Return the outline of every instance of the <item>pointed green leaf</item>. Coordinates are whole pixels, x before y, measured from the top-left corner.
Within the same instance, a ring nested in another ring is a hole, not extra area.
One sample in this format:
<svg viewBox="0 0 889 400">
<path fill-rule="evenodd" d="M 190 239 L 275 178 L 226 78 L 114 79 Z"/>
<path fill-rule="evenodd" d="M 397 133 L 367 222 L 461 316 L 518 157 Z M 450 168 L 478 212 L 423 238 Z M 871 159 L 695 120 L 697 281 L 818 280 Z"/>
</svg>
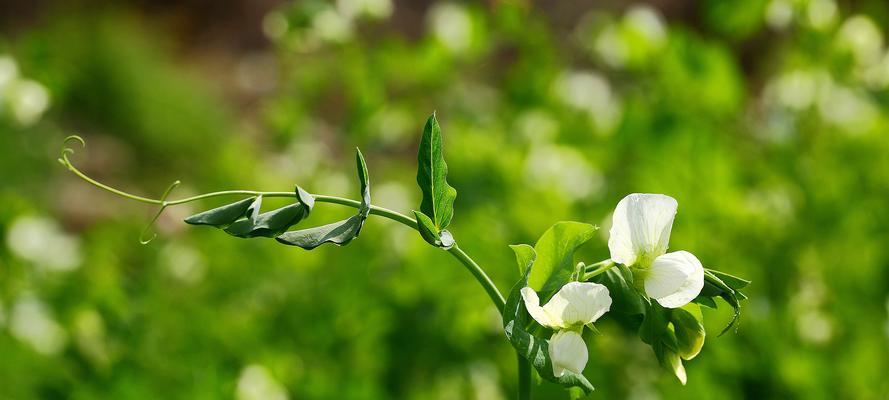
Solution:
<svg viewBox="0 0 889 400">
<path fill-rule="evenodd" d="M 364 215 L 365 218 L 369 214 L 371 202 L 370 193 L 370 186 L 368 170 L 365 161 L 364 157 L 360 150 L 356 148 L 356 161 L 360 185 L 360 189 L 362 198 L 359 213 Z"/>
<path fill-rule="evenodd" d="M 251 197 L 240 201 L 219 207 L 193 215 L 185 219 L 186 223 L 194 225 L 208 225 L 218 227 L 224 227 L 229 225 L 236 221 L 245 215 L 257 198 Z"/>
<path fill-rule="evenodd" d="M 418 225 L 418 229 L 423 239 L 428 243 L 434 246 L 441 246 L 441 239 L 438 230 L 435 226 L 433 221 L 426 215 L 418 211 L 414 210 L 414 212 Z"/>
<path fill-rule="evenodd" d="M 434 112 L 428 119 L 423 132 L 418 151 L 418 163 L 417 182 L 422 192 L 422 198 L 420 211 L 431 219 L 439 232 L 449 225 L 453 215 L 453 205 L 456 195 L 456 190 L 448 184 L 446 180 L 448 168 L 443 156 L 441 131 Z"/>
<path fill-rule="evenodd" d="M 528 323 L 528 315 L 520 294 L 521 289 L 527 285 L 528 272 L 534 269 L 529 267 L 510 292 L 502 315 L 505 334 L 512 345 L 521 356 L 528 359 L 541 377 L 552 382 L 558 383 L 565 387 L 580 387 L 586 394 L 591 392 L 595 389 L 585 376 L 568 371 L 562 376 L 558 378 L 554 376 L 552 364 L 549 353 L 549 340 L 530 334 L 525 328 Z M 519 260 L 520 265 L 527 260 Z M 525 255 L 530 254 L 520 249 Z"/>
<path fill-rule="evenodd" d="M 737 290 L 741 289 L 747 286 L 751 281 L 734 276 L 717 270 L 707 269 L 708 271 L 732 289 Z"/>
<path fill-rule="evenodd" d="M 510 245 L 509 247 L 514 251 L 519 270 L 519 274 L 522 275 L 530 268 L 536 259 L 536 254 L 533 247 L 529 245 L 525 244 L 519 244 L 517 245 Z"/>
<path fill-rule="evenodd" d="M 699 296 L 693 300 L 694 303 L 714 309 L 717 309 L 717 304 L 713 298 L 709 297 Z"/>
<path fill-rule="evenodd" d="M 315 200 L 313 196 L 309 193 L 298 186 L 296 186 L 295 191 L 296 197 L 299 202 L 305 205 L 309 213 L 310 213 L 314 206 Z"/>
<path fill-rule="evenodd" d="M 296 203 L 258 215 L 255 220 L 247 219 L 242 219 L 235 222 L 225 229 L 225 232 L 237 237 L 247 238 L 258 237 L 273 237 L 282 233 L 308 216 L 309 212 L 308 207 L 302 203 Z"/>
<path fill-rule="evenodd" d="M 574 265 L 573 256 L 577 248 L 589 240 L 597 230 L 596 226 L 579 222 L 563 221 L 557 223 L 548 229 L 540 238 L 534 247 L 537 257 L 528 279 L 529 286 L 539 292 L 554 292 L 570 279 L 570 275 L 574 272 Z"/>
<path fill-rule="evenodd" d="M 346 245 L 357 236 L 363 224 L 364 219 L 358 214 L 347 219 L 322 226 L 301 230 L 286 232 L 276 237 L 276 240 L 283 244 L 297 246 L 307 250 L 311 250 L 325 243 L 332 243 L 338 245 Z"/>
</svg>

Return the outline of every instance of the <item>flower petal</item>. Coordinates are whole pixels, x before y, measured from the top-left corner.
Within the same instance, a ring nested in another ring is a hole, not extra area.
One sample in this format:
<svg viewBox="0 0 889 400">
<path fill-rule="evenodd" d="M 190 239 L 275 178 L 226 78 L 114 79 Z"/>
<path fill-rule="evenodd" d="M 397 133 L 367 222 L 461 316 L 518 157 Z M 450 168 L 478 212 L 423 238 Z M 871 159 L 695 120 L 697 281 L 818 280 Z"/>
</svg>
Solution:
<svg viewBox="0 0 889 400">
<path fill-rule="evenodd" d="M 562 330 L 553 335 L 549 342 L 549 352 L 554 374 L 557 378 L 563 376 L 567 370 L 581 375 L 588 360 L 588 350 L 580 334 L 576 332 L 568 330 Z"/>
<path fill-rule="evenodd" d="M 543 308 L 545 312 L 556 320 L 560 321 L 564 328 L 574 325 L 584 325 L 594 322 L 609 310 L 612 302 L 607 287 L 598 283 L 584 282 L 569 282 L 558 291 Z"/>
<path fill-rule="evenodd" d="M 684 251 L 678 251 L 665 254 L 656 258 L 652 264 L 644 283 L 645 290 L 649 297 L 656 299 L 664 308 L 678 308 L 688 303 L 700 294 L 704 284 L 704 270 L 699 260 L 691 253 Z"/>
<path fill-rule="evenodd" d="M 629 266 L 633 265 L 642 257 L 647 256 L 652 259 L 665 253 L 668 246 L 673 220 L 677 210 L 678 204 L 674 198 L 660 194 L 640 194 L 636 193 L 624 197 L 615 208 L 612 225 L 608 244 L 612 261 Z"/>
<path fill-rule="evenodd" d="M 539 305 L 539 298 L 536 292 L 531 287 L 523 287 L 520 292 L 527 310 L 534 320 L 544 327 L 555 328 L 559 328 L 562 326 L 561 322 L 554 319 L 544 308 Z"/>
</svg>

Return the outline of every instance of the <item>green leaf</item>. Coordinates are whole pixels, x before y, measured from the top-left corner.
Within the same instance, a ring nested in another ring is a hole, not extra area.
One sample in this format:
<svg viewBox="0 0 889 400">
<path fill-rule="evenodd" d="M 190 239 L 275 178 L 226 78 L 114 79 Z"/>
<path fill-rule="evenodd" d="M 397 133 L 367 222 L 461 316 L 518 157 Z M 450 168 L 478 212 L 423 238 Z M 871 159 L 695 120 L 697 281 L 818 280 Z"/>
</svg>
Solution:
<svg viewBox="0 0 889 400">
<path fill-rule="evenodd" d="M 638 322 L 642 321 L 637 317 L 645 314 L 646 299 L 635 289 L 633 275 L 629 268 L 621 264 L 617 264 L 603 273 L 593 278 L 593 280 L 606 286 L 613 301 L 609 313 L 623 317 L 628 316 L 634 317 L 626 320 L 637 324 L 629 328 L 633 329 L 638 328 Z"/>
<path fill-rule="evenodd" d="M 246 216 L 249 220 L 254 221 L 257 219 L 260 213 L 263 197 L 262 195 L 258 195 L 248 208 L 246 212 Z"/>
<path fill-rule="evenodd" d="M 730 305 L 734 310 L 733 318 L 720 333 L 718 336 L 720 336 L 727 332 L 730 328 L 736 324 L 740 317 L 740 299 L 746 299 L 746 296 L 733 289 L 715 274 L 714 271 L 705 269 L 704 278 L 704 287 L 698 297 L 720 297 Z M 739 278 L 731 277 L 741 281 L 748 282 Z M 735 285 L 739 282 L 732 280 Z"/>
<path fill-rule="evenodd" d="M 565 387 L 578 387 L 588 394 L 595 389 L 585 376 L 568 371 L 562 376 L 558 378 L 554 376 L 549 351 L 549 343 L 547 339 L 538 337 L 528 332 L 525 328 L 528 323 L 528 314 L 525 308 L 520 292 L 522 288 L 526 286 L 529 272 L 534 269 L 529 267 L 510 292 L 503 313 L 504 331 L 509 341 L 520 355 L 528 360 L 542 378 L 560 384 Z M 520 251 L 523 255 L 519 262 L 520 266 L 528 260 L 524 257 L 531 253 L 524 250 L 518 250 L 517 257 Z"/>
<path fill-rule="evenodd" d="M 237 221 L 225 229 L 225 232 L 237 237 L 247 238 L 258 237 L 273 237 L 282 233 L 308 216 L 309 210 L 305 204 L 299 203 L 295 203 L 290 205 L 258 215 L 254 220 L 248 219 L 242 219 Z"/>
<path fill-rule="evenodd" d="M 240 201 L 219 207 L 193 215 L 185 219 L 186 223 L 194 225 L 208 225 L 218 227 L 224 227 L 233 223 L 245 215 L 254 203 L 257 198 L 251 197 Z"/>
<path fill-rule="evenodd" d="M 699 296 L 691 301 L 700 305 L 708 307 L 713 309 L 717 309 L 717 304 L 713 298 L 711 297 L 710 297 Z"/>
<path fill-rule="evenodd" d="M 418 161 L 417 182 L 422 192 L 420 211 L 431 219 L 437 231 L 444 230 L 449 224 L 453 215 L 453 205 L 456 195 L 456 190 L 448 184 L 446 180 L 448 168 L 443 156 L 441 131 L 434 112 L 428 119 L 423 132 L 418 151 Z"/>
<path fill-rule="evenodd" d="M 276 240 L 281 243 L 300 247 L 307 250 L 313 249 L 325 243 L 332 243 L 338 245 L 346 245 L 358 236 L 370 211 L 370 188 L 369 177 L 365 161 L 361 152 L 357 149 L 356 161 L 359 180 L 361 187 L 362 199 L 358 214 L 347 219 L 321 226 L 301 230 L 285 232 L 277 236 Z M 312 196 L 307 193 L 301 192 L 298 187 L 297 198 L 307 198 Z"/>
<path fill-rule="evenodd" d="M 369 214 L 371 202 L 370 193 L 370 184 L 368 171 L 364 157 L 360 150 L 356 148 L 356 161 L 360 185 L 360 189 L 362 198 L 361 203 L 361 207 L 359 210 L 359 214 L 363 214 L 365 218 Z"/>
<path fill-rule="evenodd" d="M 682 307 L 670 310 L 670 320 L 673 326 L 678 346 L 678 354 L 685 360 L 690 360 L 698 355 L 704 344 L 706 334 L 703 322 L 703 317 L 700 308 L 697 304 L 690 303 Z"/>
<path fill-rule="evenodd" d="M 532 246 L 525 244 L 509 245 L 509 247 L 514 251 L 519 270 L 519 276 L 524 275 L 532 265 L 536 259 L 536 254 Z"/>
<path fill-rule="evenodd" d="M 414 213 L 417 220 L 419 232 L 425 241 L 434 246 L 449 249 L 455 244 L 453 237 L 447 230 L 438 231 L 433 222 L 429 217 L 422 213 L 415 210 Z"/>
<path fill-rule="evenodd" d="M 741 289 L 747 286 L 751 281 L 734 276 L 717 270 L 707 269 L 708 271 L 732 289 L 737 290 Z"/>
<path fill-rule="evenodd" d="M 365 219 L 360 215 L 356 215 L 344 220 L 317 227 L 306 229 L 286 232 L 276 237 L 276 240 L 283 244 L 297 246 L 307 250 L 311 250 L 325 243 L 332 243 L 338 245 L 346 245 L 358 235 Z"/>
<path fill-rule="evenodd" d="M 537 257 L 528 279 L 528 285 L 536 291 L 546 293 L 555 291 L 570 279 L 570 275 L 574 272 L 573 256 L 576 249 L 590 239 L 598 228 L 593 225 L 577 222 L 563 221 L 557 223 L 548 229 L 540 238 L 534 247 Z"/>
</svg>

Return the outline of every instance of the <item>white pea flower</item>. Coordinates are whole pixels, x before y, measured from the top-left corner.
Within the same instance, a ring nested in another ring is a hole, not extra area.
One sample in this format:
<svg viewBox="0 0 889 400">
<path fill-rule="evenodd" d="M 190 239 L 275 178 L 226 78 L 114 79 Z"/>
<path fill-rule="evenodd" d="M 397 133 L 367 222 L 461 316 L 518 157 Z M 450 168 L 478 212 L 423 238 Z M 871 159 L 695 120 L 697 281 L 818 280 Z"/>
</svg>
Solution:
<svg viewBox="0 0 889 400">
<path fill-rule="evenodd" d="M 608 244 L 612 261 L 632 267 L 636 279 L 643 279 L 645 293 L 666 308 L 678 308 L 690 302 L 701 292 L 704 284 L 704 269 L 699 260 L 689 252 L 681 251 L 666 253 L 672 225 L 678 206 L 677 201 L 672 197 L 660 194 L 630 194 L 620 201 L 615 210 Z"/>
<path fill-rule="evenodd" d="M 581 374 L 588 360 L 588 351 L 580 333 L 570 330 L 560 330 L 551 337 L 549 343 L 549 352 L 555 377 L 560 377 L 564 375 L 566 371 L 569 371 Z"/>
<path fill-rule="evenodd" d="M 561 377 L 568 371 L 580 374 L 588 361 L 588 352 L 580 333 L 585 325 L 593 323 L 609 310 L 612 302 L 608 290 L 604 285 L 588 282 L 569 282 L 560 289 L 545 305 L 541 306 L 537 293 L 531 287 L 526 287 L 521 290 L 521 294 L 529 314 L 541 325 L 557 331 L 549 341 L 549 352 L 555 377 Z"/>
</svg>

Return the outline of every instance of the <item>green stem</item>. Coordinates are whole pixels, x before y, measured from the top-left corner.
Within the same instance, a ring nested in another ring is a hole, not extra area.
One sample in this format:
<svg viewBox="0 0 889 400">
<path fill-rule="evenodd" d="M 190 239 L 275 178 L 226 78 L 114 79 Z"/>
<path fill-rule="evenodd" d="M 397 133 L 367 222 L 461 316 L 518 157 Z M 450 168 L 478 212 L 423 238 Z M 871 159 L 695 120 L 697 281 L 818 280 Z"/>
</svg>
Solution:
<svg viewBox="0 0 889 400">
<path fill-rule="evenodd" d="M 582 281 L 588 281 L 594 277 L 600 274 L 605 272 L 613 267 L 617 264 L 610 260 L 604 260 L 586 267 L 586 271 L 583 275 Z"/>
<path fill-rule="evenodd" d="M 518 372 L 518 400 L 531 400 L 531 383 L 532 379 L 531 374 L 531 367 L 530 362 L 517 352 L 516 354 L 517 358 Z"/>
</svg>

